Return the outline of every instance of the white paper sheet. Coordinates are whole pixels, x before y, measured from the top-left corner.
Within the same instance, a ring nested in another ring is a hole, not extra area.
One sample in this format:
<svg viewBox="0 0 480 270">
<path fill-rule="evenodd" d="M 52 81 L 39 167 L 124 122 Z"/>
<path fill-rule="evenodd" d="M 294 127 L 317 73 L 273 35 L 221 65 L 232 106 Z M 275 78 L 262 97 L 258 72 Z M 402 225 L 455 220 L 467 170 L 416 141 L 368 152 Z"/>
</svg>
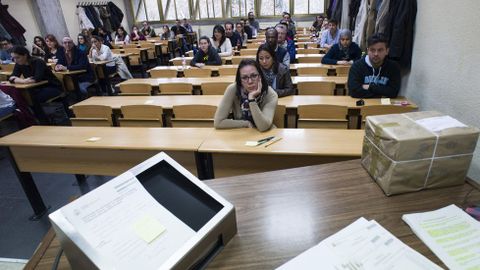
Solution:
<svg viewBox="0 0 480 270">
<path fill-rule="evenodd" d="M 416 120 L 415 122 L 430 131 L 434 132 L 438 132 L 444 130 L 444 129 L 460 127 L 467 127 L 466 125 L 453 118 L 449 116 L 440 116 L 436 117 L 433 117 Z"/>
<path fill-rule="evenodd" d="M 480 223 L 467 214 L 455 205 L 451 205 L 435 211 L 403 215 L 402 219 L 407 223 L 418 237 L 451 269 L 480 269 Z"/>
<path fill-rule="evenodd" d="M 280 267 L 281 270 L 298 269 L 314 269 L 355 270 L 372 269 L 393 270 L 414 269 L 436 270 L 441 269 L 422 255 L 410 248 L 377 223 L 360 218 L 350 225 L 333 235 L 323 241 Z"/>
<path fill-rule="evenodd" d="M 112 269 L 156 269 L 193 236 L 195 232 L 161 205 L 151 196 L 131 173 L 127 173 L 108 182 L 61 209 L 63 214 L 74 227 L 85 241 L 98 253 L 100 258 L 108 262 Z M 166 229 L 149 243 L 145 241 L 139 236 L 135 227 L 145 216 L 154 219 Z"/>
</svg>

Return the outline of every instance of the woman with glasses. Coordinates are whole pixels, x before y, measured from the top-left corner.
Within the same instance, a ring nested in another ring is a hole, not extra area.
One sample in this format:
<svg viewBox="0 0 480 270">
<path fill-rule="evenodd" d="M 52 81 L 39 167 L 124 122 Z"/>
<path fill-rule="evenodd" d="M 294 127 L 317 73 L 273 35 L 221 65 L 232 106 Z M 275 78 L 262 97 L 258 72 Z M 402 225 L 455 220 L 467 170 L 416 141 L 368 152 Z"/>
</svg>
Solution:
<svg viewBox="0 0 480 270">
<path fill-rule="evenodd" d="M 266 80 L 269 86 L 277 93 L 278 97 L 288 96 L 294 94 L 294 90 L 292 81 L 288 67 L 283 64 L 278 62 L 275 56 L 275 51 L 271 47 L 266 44 L 262 44 L 258 49 L 257 53 L 256 60 L 260 65 L 263 72 Z"/>
<path fill-rule="evenodd" d="M 276 92 L 269 86 L 262 72 L 259 64 L 254 59 L 243 59 L 240 63 L 237 71 L 235 83 L 228 86 L 215 114 L 214 123 L 215 128 L 219 129 L 240 128 L 246 128 L 255 127 L 261 132 L 269 130 L 273 125 L 273 121 L 278 99 Z M 230 112 L 233 112 L 233 119 L 228 118 Z"/>
</svg>

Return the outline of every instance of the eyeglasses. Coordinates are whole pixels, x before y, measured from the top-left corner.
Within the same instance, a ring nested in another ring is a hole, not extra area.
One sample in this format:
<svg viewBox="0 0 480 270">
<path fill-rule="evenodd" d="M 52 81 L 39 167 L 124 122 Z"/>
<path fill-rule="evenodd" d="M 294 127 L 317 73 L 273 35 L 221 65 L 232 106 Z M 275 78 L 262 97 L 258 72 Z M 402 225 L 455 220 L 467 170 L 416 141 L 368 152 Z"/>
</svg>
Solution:
<svg viewBox="0 0 480 270">
<path fill-rule="evenodd" d="M 251 76 L 245 75 L 240 77 L 243 82 L 248 82 L 250 78 L 253 82 L 254 81 L 258 79 L 259 75 L 258 73 L 253 73 L 251 74 L 249 75 Z"/>
</svg>

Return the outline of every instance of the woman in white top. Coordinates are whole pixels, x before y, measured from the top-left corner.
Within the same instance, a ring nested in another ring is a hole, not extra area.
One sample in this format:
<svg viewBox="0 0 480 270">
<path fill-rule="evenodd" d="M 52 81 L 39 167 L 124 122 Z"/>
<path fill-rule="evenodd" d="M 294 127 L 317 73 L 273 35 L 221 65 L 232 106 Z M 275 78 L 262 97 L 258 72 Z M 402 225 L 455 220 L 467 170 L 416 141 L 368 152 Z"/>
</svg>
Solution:
<svg viewBox="0 0 480 270">
<path fill-rule="evenodd" d="M 109 47 L 103 44 L 103 39 L 98 36 L 92 36 L 91 41 L 92 46 L 90 56 L 92 58 L 93 62 L 98 61 L 108 61 L 105 66 L 106 70 L 105 78 L 112 74 L 116 72 L 116 64 L 113 58 L 113 55 Z M 100 80 L 100 84 L 104 93 L 110 95 L 111 91 L 111 85 L 108 85 L 104 79 Z"/>
<path fill-rule="evenodd" d="M 216 49 L 219 54 L 220 57 L 231 56 L 232 56 L 232 45 L 230 41 L 230 39 L 226 38 L 225 30 L 223 26 L 219 24 L 215 26 L 213 30 L 213 35 L 211 39 L 210 37 L 210 42 L 213 48 Z"/>
<path fill-rule="evenodd" d="M 125 30 L 123 26 L 121 26 L 117 29 L 114 42 L 116 43 L 114 44 L 129 44 L 130 42 L 130 37 L 126 31 Z"/>
</svg>

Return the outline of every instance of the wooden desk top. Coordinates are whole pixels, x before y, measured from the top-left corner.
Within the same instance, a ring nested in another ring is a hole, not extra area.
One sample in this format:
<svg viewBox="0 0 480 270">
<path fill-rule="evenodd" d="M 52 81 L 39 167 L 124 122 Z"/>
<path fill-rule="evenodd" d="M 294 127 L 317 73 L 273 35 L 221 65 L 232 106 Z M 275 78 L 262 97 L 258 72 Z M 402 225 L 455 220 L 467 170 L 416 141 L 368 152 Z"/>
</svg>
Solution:
<svg viewBox="0 0 480 270">
<path fill-rule="evenodd" d="M 337 84 L 341 84 L 345 85 L 348 81 L 348 77 L 344 76 L 345 77 L 337 76 L 292 76 L 292 83 L 295 85 L 299 83 L 300 82 L 321 82 L 323 81 L 334 82 Z"/>
<path fill-rule="evenodd" d="M 302 155 L 337 156 L 360 157 L 361 155 L 364 134 L 363 130 L 320 129 L 273 129 L 269 131 L 261 133 L 255 129 L 246 129 L 222 130 L 214 130 L 200 146 L 199 152 L 222 153 L 242 153 L 267 154 Z M 281 140 L 267 147 L 262 145 L 255 147 L 244 146 L 246 141 L 257 141 L 270 136 L 282 137 Z"/>
<path fill-rule="evenodd" d="M 233 55 L 232 56 L 223 56 L 220 58 L 227 60 L 237 59 L 250 58 L 256 58 L 256 55 L 242 55 L 244 56 L 236 55 L 238 56 Z M 175 57 L 175 58 L 168 60 L 171 62 L 179 60 L 180 62 L 182 59 L 182 57 Z M 190 61 L 194 58 L 192 57 L 186 57 L 184 58 L 188 61 Z M 233 54 L 233 50 L 232 53 Z"/>
<path fill-rule="evenodd" d="M 145 83 L 150 84 L 154 87 L 156 87 L 160 84 L 171 83 L 190 83 L 195 86 L 199 86 L 203 83 L 208 82 L 235 82 L 235 76 L 223 76 L 221 77 L 210 77 L 188 78 L 184 77 L 178 78 L 137 78 L 131 79 L 116 85 L 118 87 L 123 84 L 136 83 Z"/>
<path fill-rule="evenodd" d="M 154 87 L 156 87 L 160 84 L 169 83 L 176 83 L 180 82 L 188 83 L 192 83 L 193 86 L 199 86 L 203 83 L 208 82 L 235 82 L 235 76 L 222 76 L 220 77 L 203 77 L 193 78 L 179 77 L 169 78 L 138 78 L 130 79 L 124 82 L 120 83 L 116 85 L 118 87 L 123 84 L 136 83 L 145 83 L 150 84 Z M 292 76 L 292 81 L 295 86 L 299 82 L 307 82 L 330 81 L 334 82 L 337 84 L 346 84 L 349 77 L 343 77 L 331 76 L 321 77 L 305 76 L 306 77 L 299 76 Z"/>
<path fill-rule="evenodd" d="M 142 105 L 144 104 L 161 106 L 165 109 L 171 109 L 175 105 L 190 105 L 194 104 L 201 105 L 209 105 L 218 106 L 223 95 L 167 95 L 163 96 L 158 96 L 94 96 L 75 104 L 72 107 L 80 105 L 103 105 L 112 107 L 115 110 L 120 110 L 120 106 L 133 105 Z"/>
<path fill-rule="evenodd" d="M 22 130 L 10 135 L 0 138 L 0 145 L 7 146 L 61 147 L 91 149 L 112 149 L 145 150 L 196 151 L 205 138 L 211 133 L 212 129 L 208 128 L 137 128 L 105 127 L 70 127 L 48 126 L 32 126 L 32 127 Z M 88 143 L 87 139 L 98 136 L 100 140 Z"/>
<path fill-rule="evenodd" d="M 102 105 L 109 106 L 116 110 L 119 110 L 121 106 L 130 105 L 139 105 L 146 104 L 162 106 L 165 109 L 171 109 L 175 105 L 189 105 L 193 104 L 218 106 L 223 95 L 166 95 L 164 96 L 94 96 L 75 104 L 71 107 L 78 105 Z M 299 96 L 295 95 L 278 98 L 278 105 L 284 105 L 288 108 L 296 108 L 300 105 L 320 104 L 346 106 L 351 109 L 360 108 L 362 107 L 356 105 L 357 99 L 346 96 Z M 381 105 L 381 99 L 364 99 L 366 105 Z M 403 97 L 396 98 L 391 101 L 408 101 L 415 109 L 417 106 Z"/>
<path fill-rule="evenodd" d="M 235 206 L 237 215 L 238 233 L 214 259 L 209 265 L 207 269 L 274 269 L 343 228 L 362 216 L 369 220 L 374 219 L 398 238 L 436 263 L 444 267 L 436 256 L 421 242 L 401 219 L 402 214 L 408 213 L 434 210 L 454 203 L 460 206 L 468 193 L 474 188 L 468 184 L 453 187 L 429 190 L 387 197 L 361 166 L 359 160 L 348 161 L 251 175 L 240 176 L 206 181 L 205 183 Z M 474 189 L 466 201 L 471 202 L 480 200 L 480 191 Z"/>
<path fill-rule="evenodd" d="M 305 95 L 293 95 L 279 98 L 278 103 L 280 105 L 284 105 L 288 108 L 296 108 L 300 105 L 309 105 L 318 104 L 331 105 L 346 106 L 350 109 L 359 108 L 363 107 L 356 105 L 357 98 L 353 98 L 349 96 L 329 96 L 311 95 L 313 96 Z M 365 105 L 381 105 L 381 98 L 374 98 L 372 99 L 364 99 Z M 414 108 L 417 108 L 417 105 L 403 97 L 399 97 L 395 99 L 391 99 L 392 102 L 399 101 L 408 101 L 409 105 Z"/>
<path fill-rule="evenodd" d="M 28 89 L 37 87 L 43 85 L 48 84 L 48 81 L 44 80 L 46 81 L 35 82 L 37 83 L 20 84 L 16 84 L 8 82 L 9 81 L 0 82 L 2 85 L 16 87 L 14 88 L 21 89 Z"/>
<path fill-rule="evenodd" d="M 263 173 L 204 181 L 210 187 L 235 206 L 237 219 L 238 233 L 212 261 L 206 269 L 274 269 L 343 228 L 362 216 L 368 219 L 374 219 L 402 241 L 444 268 L 435 255 L 416 237 L 408 226 L 400 219 L 403 214 L 408 213 L 434 210 L 454 203 L 460 206 L 469 192 L 466 204 L 480 200 L 480 192 L 468 184 L 453 187 L 429 190 L 386 197 L 378 186 L 361 166 L 359 160 L 348 161 Z M 51 241 L 56 237 L 51 230 L 44 239 L 25 269 L 50 269 L 59 248 L 58 240 Z M 70 269 L 64 254 L 57 269 Z"/>
<path fill-rule="evenodd" d="M 86 72 L 86 70 L 67 70 L 65 71 L 57 71 L 53 72 L 56 73 L 64 75 L 74 75 L 81 74 Z"/>
<path fill-rule="evenodd" d="M 290 64 L 290 68 L 291 70 L 295 70 L 299 68 L 300 67 L 324 67 L 330 69 L 336 69 L 337 67 L 350 66 L 352 65 L 329 65 L 318 63 L 298 63 L 296 64 Z M 217 71 L 222 68 L 238 68 L 238 65 L 207 65 L 201 68 L 204 69 L 209 69 L 213 71 Z M 173 65 L 175 66 L 157 66 L 147 71 L 148 73 L 152 70 L 174 70 L 178 71 L 184 68 L 182 67 L 184 66 L 177 66 Z M 193 68 L 195 67 L 187 66 L 187 69 Z"/>
</svg>

